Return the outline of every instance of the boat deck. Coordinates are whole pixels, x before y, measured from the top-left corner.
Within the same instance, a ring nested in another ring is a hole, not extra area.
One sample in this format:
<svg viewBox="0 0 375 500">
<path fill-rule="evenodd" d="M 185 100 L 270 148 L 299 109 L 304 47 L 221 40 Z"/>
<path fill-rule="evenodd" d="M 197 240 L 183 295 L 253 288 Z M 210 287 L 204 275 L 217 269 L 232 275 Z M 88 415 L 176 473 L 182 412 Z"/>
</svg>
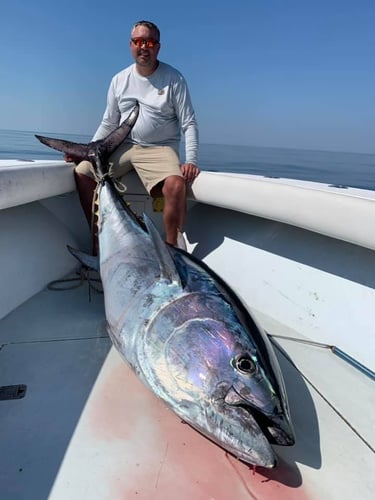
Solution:
<svg viewBox="0 0 375 500">
<path fill-rule="evenodd" d="M 25 398 L 0 400 L 0 500 L 122 500 L 131 498 L 195 500 L 260 499 L 373 499 L 375 488 L 375 382 L 326 349 L 299 341 L 309 339 L 336 345 L 374 371 L 374 326 L 375 282 L 373 272 L 375 262 L 375 238 L 371 230 L 375 209 L 374 193 L 297 182 L 203 173 L 194 184 L 194 199 L 186 227 L 192 250 L 236 290 L 275 342 L 286 385 L 296 437 L 295 447 L 276 447 L 280 465 L 274 470 L 250 469 L 183 423 L 135 377 L 113 348 L 105 330 L 103 295 L 92 291 L 90 302 L 88 284 L 64 291 L 46 290 L 45 284 L 71 271 L 77 263 L 66 251 L 66 243 L 81 249 L 89 247 L 89 233 L 74 188 L 72 168 L 63 162 L 40 162 L 32 166 L 20 163 L 1 168 L 1 232 L 7 235 L 0 247 L 2 267 L 2 292 L 0 330 L 0 387 L 26 384 Z M 126 198 L 139 213 L 146 211 L 160 227 L 161 213 L 153 213 L 151 199 L 128 178 Z"/>
<path fill-rule="evenodd" d="M 184 424 L 138 380 L 110 345 L 105 329 L 103 296 L 93 290 L 89 301 L 88 283 L 80 287 L 63 291 L 43 290 L 5 317 L 0 324 L 0 346 L 1 385 L 26 384 L 26 396 L 21 399 L 0 401 L 0 445 L 2 451 L 0 461 L 1 496 L 3 500 L 24 499 L 126 499 L 130 498 L 179 499 L 317 498 L 370 498 L 375 487 L 374 430 L 375 426 L 373 382 L 327 350 L 285 339 L 276 338 L 278 356 L 285 380 L 296 434 L 296 445 L 290 448 L 276 447 L 281 462 L 275 470 L 252 469 L 240 462 Z M 257 317 L 270 334 L 291 337 L 299 335 L 257 312 Z M 361 402 L 361 412 L 356 411 L 356 399 Z"/>
<path fill-rule="evenodd" d="M 52 291 L 45 289 L 17 308 L 0 322 L 0 386 L 23 384 L 27 386 L 25 398 L 0 401 L 0 479 L 2 499 L 36 499 L 41 500 L 48 497 L 65 452 L 100 369 L 110 348 L 111 343 L 105 330 L 103 296 L 93 290 L 89 302 L 88 282 L 77 288 L 64 291 Z"/>
</svg>

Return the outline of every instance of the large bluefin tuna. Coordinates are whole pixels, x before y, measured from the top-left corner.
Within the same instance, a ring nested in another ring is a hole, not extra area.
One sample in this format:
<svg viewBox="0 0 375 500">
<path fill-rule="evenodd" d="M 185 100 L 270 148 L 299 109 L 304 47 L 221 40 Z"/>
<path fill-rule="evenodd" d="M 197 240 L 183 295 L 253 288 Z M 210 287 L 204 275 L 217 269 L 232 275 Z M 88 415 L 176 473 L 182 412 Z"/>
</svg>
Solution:
<svg viewBox="0 0 375 500">
<path fill-rule="evenodd" d="M 143 225 L 120 197 L 111 178 L 107 174 L 105 162 L 109 154 L 127 135 L 135 121 L 138 110 L 137 106 L 121 129 L 117 129 L 116 141 L 100 141 L 86 145 L 76 145 L 55 139 L 37 137 L 44 143 L 59 150 L 91 158 L 98 179 L 100 271 L 104 292 L 106 317 L 110 336 L 116 348 L 142 381 L 167 403 L 176 414 L 204 435 L 237 457 L 251 464 L 272 468 L 277 462 L 271 444 L 290 445 L 294 443 L 294 439 L 283 380 L 277 360 L 267 337 L 232 290 L 211 270 L 202 262 L 187 253 L 166 244 L 145 214 Z"/>
</svg>

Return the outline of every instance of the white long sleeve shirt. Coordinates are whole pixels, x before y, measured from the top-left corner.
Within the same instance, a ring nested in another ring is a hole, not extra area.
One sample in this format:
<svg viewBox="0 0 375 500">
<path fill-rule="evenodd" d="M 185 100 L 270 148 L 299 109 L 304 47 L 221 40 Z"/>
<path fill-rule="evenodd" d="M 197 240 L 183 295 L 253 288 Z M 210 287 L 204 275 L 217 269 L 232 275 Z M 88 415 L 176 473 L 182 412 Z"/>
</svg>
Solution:
<svg viewBox="0 0 375 500">
<path fill-rule="evenodd" d="M 141 104 L 138 118 L 131 132 L 126 140 L 131 143 L 146 146 L 165 145 L 173 147 L 178 154 L 182 129 L 185 136 L 185 162 L 197 164 L 198 148 L 198 130 L 194 111 L 185 79 L 176 69 L 165 63 L 159 62 L 158 68 L 150 76 L 144 77 L 137 72 L 135 64 L 126 68 L 113 77 L 109 89 L 107 99 L 107 106 L 101 123 L 92 140 L 102 139 L 119 126 L 127 116 L 137 101 Z"/>
</svg>

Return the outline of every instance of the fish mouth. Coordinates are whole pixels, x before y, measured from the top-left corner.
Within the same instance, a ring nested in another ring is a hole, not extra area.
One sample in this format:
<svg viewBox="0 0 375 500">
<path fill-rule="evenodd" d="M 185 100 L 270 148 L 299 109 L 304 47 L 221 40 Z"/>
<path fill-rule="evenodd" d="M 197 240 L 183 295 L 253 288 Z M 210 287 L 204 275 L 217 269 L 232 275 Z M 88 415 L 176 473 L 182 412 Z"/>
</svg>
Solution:
<svg viewBox="0 0 375 500">
<path fill-rule="evenodd" d="M 240 395 L 232 385 L 224 400 L 225 404 L 232 407 L 240 408 L 248 413 L 256 422 L 264 435 L 270 444 L 285 446 L 292 446 L 295 442 L 294 432 L 288 417 L 284 414 L 279 412 L 267 413 Z"/>
</svg>

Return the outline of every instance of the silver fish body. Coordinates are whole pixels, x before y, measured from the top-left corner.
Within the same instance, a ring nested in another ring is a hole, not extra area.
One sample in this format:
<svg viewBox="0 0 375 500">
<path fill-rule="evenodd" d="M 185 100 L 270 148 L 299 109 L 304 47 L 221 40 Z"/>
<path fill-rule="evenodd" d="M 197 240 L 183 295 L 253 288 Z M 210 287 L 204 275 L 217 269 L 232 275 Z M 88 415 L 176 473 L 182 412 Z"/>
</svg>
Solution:
<svg viewBox="0 0 375 500">
<path fill-rule="evenodd" d="M 294 442 L 284 386 L 277 361 L 268 340 L 232 291 L 211 271 L 202 263 L 186 253 L 166 245 L 146 217 L 147 231 L 142 228 L 123 206 L 110 184 L 105 183 L 100 189 L 99 216 L 100 270 L 104 289 L 106 314 L 109 332 L 114 344 L 122 356 L 136 372 L 140 379 L 170 406 L 176 414 L 207 437 L 246 462 L 266 467 L 274 467 L 277 458 L 269 442 L 290 445 Z"/>
</svg>

